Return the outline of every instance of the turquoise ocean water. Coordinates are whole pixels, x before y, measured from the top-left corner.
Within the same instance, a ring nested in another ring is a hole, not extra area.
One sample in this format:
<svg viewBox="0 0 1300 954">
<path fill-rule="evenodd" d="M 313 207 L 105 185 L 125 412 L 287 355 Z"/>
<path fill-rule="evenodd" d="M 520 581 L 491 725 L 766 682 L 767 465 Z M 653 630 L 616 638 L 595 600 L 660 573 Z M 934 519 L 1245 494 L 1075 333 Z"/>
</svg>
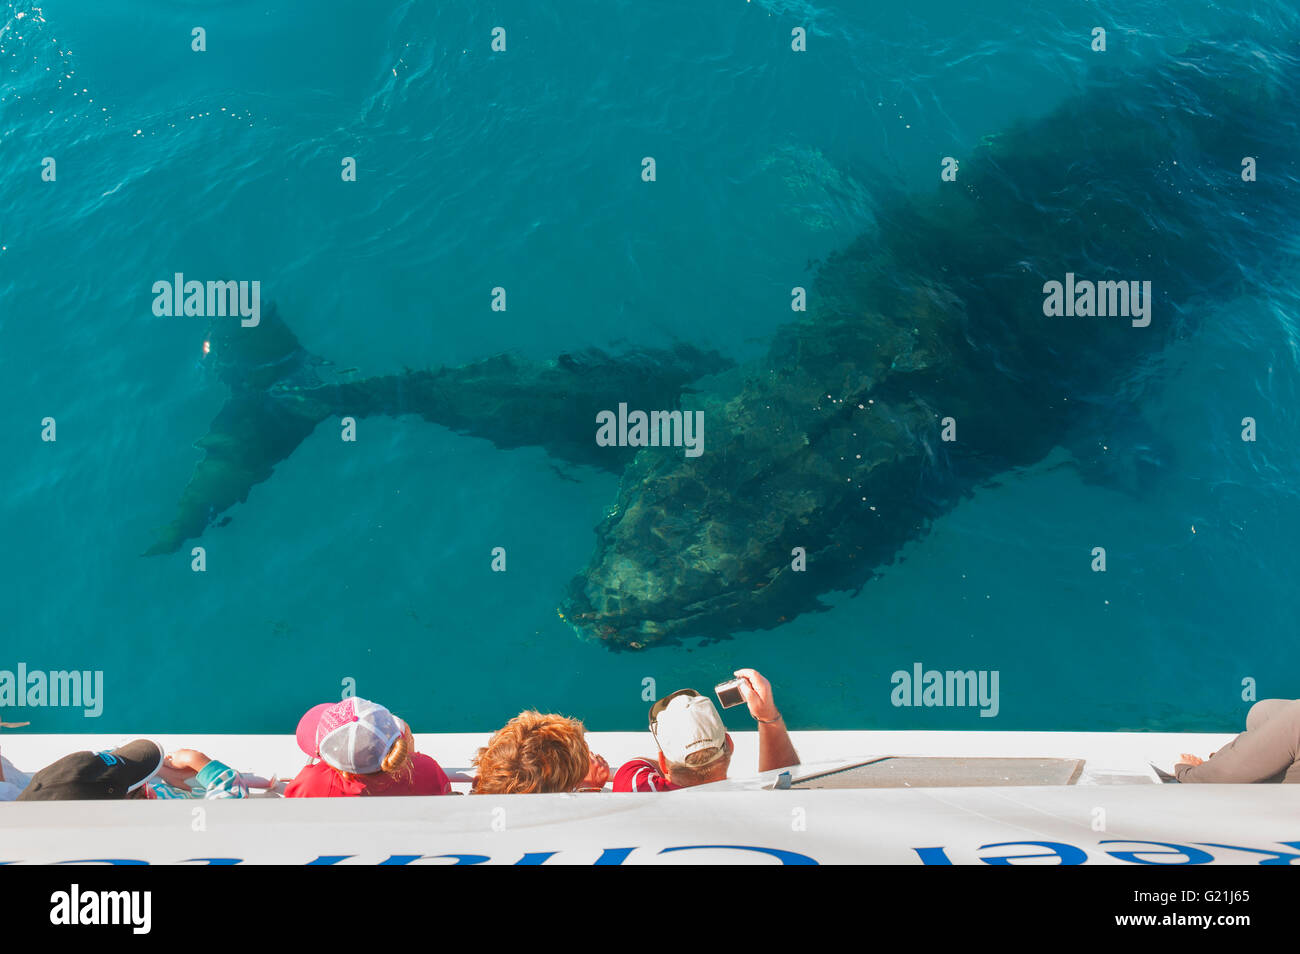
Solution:
<svg viewBox="0 0 1300 954">
<path fill-rule="evenodd" d="M 644 727 L 643 685 L 707 688 L 742 665 L 767 673 L 792 728 L 1237 729 L 1248 677 L 1262 696 L 1300 696 L 1297 576 L 1300 359 L 1296 284 L 1269 277 L 1218 304 L 1197 335 L 1174 346 L 1134 419 L 1173 451 L 1141 488 L 1087 480 L 1064 451 L 973 494 L 859 591 L 828 596 L 829 610 L 725 641 L 616 653 L 580 640 L 555 612 L 569 578 L 585 564 L 617 477 L 552 462 L 541 449 L 503 451 L 412 417 L 364 419 L 356 446 L 325 424 L 204 538 L 209 570 L 192 574 L 187 553 L 143 558 L 200 457 L 194 446 L 228 393 L 202 362 L 203 321 L 152 316 L 152 282 L 172 276 L 255 278 L 308 349 L 362 375 L 457 363 L 508 350 L 541 359 L 588 346 L 695 344 L 752 358 L 789 314 L 789 287 L 811 277 L 809 266 L 870 228 L 878 196 L 935 187 L 941 156 L 960 154 L 1013 121 L 1040 116 L 1102 72 L 1157 62 L 1192 39 L 1300 32 L 1292 3 L 938 2 L 512 2 L 114 3 L 0 4 L 0 668 L 103 670 L 104 714 L 89 720 L 77 709 L 0 709 L 0 720 L 30 719 L 38 731 L 288 732 L 306 706 L 337 697 L 345 677 L 425 731 L 487 731 L 526 706 L 578 715 L 594 730 Z M 890 673 L 913 665 L 1000 671 L 1001 713 L 892 707 Z M 1088 48 L 1095 25 L 1110 32 L 1104 60 Z M 1258 419 L 1260 442 L 1239 441 L 1240 418 Z M 488 310 L 493 286 L 509 288 L 509 311 Z M 340 182 L 340 157 L 357 157 L 358 182 Z M 657 157 L 658 182 L 640 182 L 641 157 Z M 1095 545 L 1109 551 L 1105 575 L 1087 569 Z M 508 548 L 508 572 L 489 572 L 494 546 Z M 808 29 L 808 52 L 790 52 L 792 27 Z M 43 417 L 57 418 L 58 442 L 39 440 Z M 489 50 L 494 26 L 507 28 L 507 52 Z M 191 51 L 191 28 L 206 29 L 207 52 Z M 44 156 L 57 158 L 57 181 L 40 180 Z"/>
</svg>

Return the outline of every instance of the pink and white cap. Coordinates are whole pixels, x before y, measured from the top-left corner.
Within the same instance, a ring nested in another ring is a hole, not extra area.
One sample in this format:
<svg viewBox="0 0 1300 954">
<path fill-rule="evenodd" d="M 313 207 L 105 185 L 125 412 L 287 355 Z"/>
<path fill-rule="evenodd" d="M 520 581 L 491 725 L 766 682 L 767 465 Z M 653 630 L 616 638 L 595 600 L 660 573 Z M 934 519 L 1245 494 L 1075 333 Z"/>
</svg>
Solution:
<svg viewBox="0 0 1300 954">
<path fill-rule="evenodd" d="M 350 697 L 338 703 L 325 703 L 313 707 L 300 720 L 296 735 L 299 746 L 307 755 L 320 758 L 327 764 L 339 771 L 360 775 L 380 772 L 384 759 L 392 745 L 403 733 L 406 726 L 383 706 L 360 698 Z"/>
</svg>

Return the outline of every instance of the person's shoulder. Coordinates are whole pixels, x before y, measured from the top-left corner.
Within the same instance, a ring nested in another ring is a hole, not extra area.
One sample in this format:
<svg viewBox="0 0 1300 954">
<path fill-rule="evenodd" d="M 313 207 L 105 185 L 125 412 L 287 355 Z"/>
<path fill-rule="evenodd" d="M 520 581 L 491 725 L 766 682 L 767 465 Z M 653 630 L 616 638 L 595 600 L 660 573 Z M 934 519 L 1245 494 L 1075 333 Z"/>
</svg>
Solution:
<svg viewBox="0 0 1300 954">
<path fill-rule="evenodd" d="M 678 788 L 661 775 L 657 764 L 646 758 L 637 758 L 623 764 L 614 775 L 613 792 L 647 792 L 668 791 Z"/>
<path fill-rule="evenodd" d="M 213 759 L 197 773 L 196 778 L 200 788 L 204 790 L 204 797 L 209 799 L 216 798 L 248 798 L 248 788 L 237 771 L 224 763 Z"/>
<path fill-rule="evenodd" d="M 206 765 L 196 773 L 196 778 L 201 787 L 207 787 L 228 776 L 234 776 L 238 774 L 233 768 L 216 759 L 210 759 Z"/>
<path fill-rule="evenodd" d="M 415 784 L 420 789 L 419 794 L 429 794 L 438 795 L 450 793 L 450 781 L 446 773 L 437 761 L 425 753 L 416 753 L 413 759 L 415 766 Z"/>
<path fill-rule="evenodd" d="M 285 789 L 284 797 L 330 797 L 359 794 L 345 790 L 342 777 L 337 772 L 324 762 L 314 762 L 301 769 Z"/>
<path fill-rule="evenodd" d="M 297 774 L 294 780 L 308 780 L 334 774 L 334 770 L 323 761 L 313 761 L 302 768 Z"/>
</svg>

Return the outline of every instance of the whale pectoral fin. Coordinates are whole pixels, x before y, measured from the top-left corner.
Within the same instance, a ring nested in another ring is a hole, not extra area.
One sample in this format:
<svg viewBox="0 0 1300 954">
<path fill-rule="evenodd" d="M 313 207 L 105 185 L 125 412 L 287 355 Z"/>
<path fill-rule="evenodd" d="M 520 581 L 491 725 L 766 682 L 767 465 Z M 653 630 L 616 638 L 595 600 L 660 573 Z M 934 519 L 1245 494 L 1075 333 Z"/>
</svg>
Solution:
<svg viewBox="0 0 1300 954">
<path fill-rule="evenodd" d="M 182 494 L 176 519 L 161 531 L 157 540 L 143 555 L 149 556 L 176 552 L 186 540 L 198 537 L 214 518 L 235 504 L 245 501 L 252 487 L 268 478 L 277 463 L 287 457 L 315 428 L 320 419 L 288 411 L 262 393 L 245 393 L 231 398 L 215 417 L 207 433 L 194 445 L 203 449 L 204 454 Z"/>
<path fill-rule="evenodd" d="M 554 361 L 534 361 L 515 355 L 500 355 L 461 366 L 356 379 L 322 381 L 319 371 L 327 362 L 306 351 L 273 308 L 268 308 L 255 328 L 217 321 L 209 330 L 209 361 L 233 394 L 196 445 L 205 452 L 182 495 L 176 520 L 163 529 L 145 556 L 176 552 L 185 541 L 198 537 L 223 512 L 246 499 L 252 487 L 266 479 L 326 417 L 336 413 L 355 417 L 414 414 L 461 433 L 482 437 L 503 448 L 539 446 L 555 459 L 620 471 L 636 448 L 602 447 L 596 443 L 596 412 L 630 401 L 640 408 L 675 408 L 685 385 L 731 366 L 732 362 L 719 354 L 684 345 L 612 355 L 596 350 L 566 353 Z"/>
<path fill-rule="evenodd" d="M 551 361 L 538 361 L 514 354 L 501 354 L 460 366 L 377 377 L 339 384 L 332 399 L 358 416 L 415 414 L 459 433 L 484 438 L 503 449 L 534 446 L 543 448 L 552 458 L 620 473 L 635 453 L 635 448 L 600 446 L 596 440 L 598 412 L 627 403 L 633 408 L 674 409 L 687 385 L 731 367 L 732 361 L 717 353 L 679 344 L 666 348 L 611 354 L 596 349 L 566 353 Z"/>
</svg>

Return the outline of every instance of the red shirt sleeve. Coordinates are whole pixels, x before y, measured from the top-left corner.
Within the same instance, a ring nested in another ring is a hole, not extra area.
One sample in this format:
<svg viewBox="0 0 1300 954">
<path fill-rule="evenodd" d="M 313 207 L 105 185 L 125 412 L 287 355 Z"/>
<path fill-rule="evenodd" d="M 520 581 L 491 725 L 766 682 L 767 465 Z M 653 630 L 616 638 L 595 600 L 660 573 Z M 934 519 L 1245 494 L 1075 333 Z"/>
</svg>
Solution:
<svg viewBox="0 0 1300 954">
<path fill-rule="evenodd" d="M 630 761 L 621 766 L 615 775 L 613 786 L 613 792 L 652 792 L 677 790 L 682 787 L 672 783 L 660 773 L 657 764 L 648 759 L 641 758 Z"/>
</svg>

